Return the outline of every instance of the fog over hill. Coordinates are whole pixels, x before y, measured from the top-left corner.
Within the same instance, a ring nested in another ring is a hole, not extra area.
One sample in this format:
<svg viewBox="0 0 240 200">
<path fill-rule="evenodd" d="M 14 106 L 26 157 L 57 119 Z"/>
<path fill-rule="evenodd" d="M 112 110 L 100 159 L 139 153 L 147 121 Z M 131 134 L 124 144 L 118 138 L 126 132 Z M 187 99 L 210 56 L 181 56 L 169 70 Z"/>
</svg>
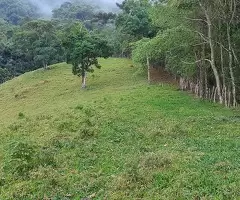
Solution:
<svg viewBox="0 0 240 200">
<path fill-rule="evenodd" d="M 53 9 L 58 7 L 63 3 L 68 1 L 69 2 L 77 1 L 82 2 L 86 2 L 92 5 L 97 6 L 101 9 L 107 11 L 113 11 L 117 9 L 116 4 L 116 2 L 120 2 L 123 0 L 27 0 L 29 1 L 34 5 L 39 8 L 39 12 L 42 14 L 49 16 L 53 13 L 52 12 Z"/>
</svg>

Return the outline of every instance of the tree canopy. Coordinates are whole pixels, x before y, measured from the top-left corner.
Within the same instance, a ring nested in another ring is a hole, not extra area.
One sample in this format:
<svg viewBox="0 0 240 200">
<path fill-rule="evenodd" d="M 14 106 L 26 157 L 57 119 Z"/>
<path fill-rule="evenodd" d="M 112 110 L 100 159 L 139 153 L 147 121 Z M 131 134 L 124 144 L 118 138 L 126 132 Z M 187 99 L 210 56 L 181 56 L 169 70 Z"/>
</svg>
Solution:
<svg viewBox="0 0 240 200">
<path fill-rule="evenodd" d="M 94 8 L 90 5 L 87 4 L 83 2 L 79 2 L 75 1 L 77 2 L 66 2 L 61 5 L 60 8 L 54 9 L 53 12 L 53 18 L 62 19 L 72 19 L 84 21 L 92 19 L 94 14 Z"/>
<path fill-rule="evenodd" d="M 65 32 L 67 33 L 63 40 L 63 46 L 65 47 L 66 51 L 67 63 L 72 64 L 73 68 L 72 67 L 73 74 L 77 75 L 82 77 L 82 87 L 85 88 L 87 83 L 85 81 L 87 72 L 94 72 L 94 66 L 97 68 L 101 68 L 101 66 L 98 62 L 98 57 L 102 57 L 107 58 L 112 55 L 111 47 L 109 46 L 107 41 L 101 38 L 96 35 L 89 33 L 85 27 L 80 23 L 75 23 Z"/>
<path fill-rule="evenodd" d="M 18 0 L 0 0 L 0 18 L 1 18 L 12 24 L 16 25 L 20 23 L 21 23 L 22 20 L 26 18 L 35 18 L 38 16 L 37 13 L 37 8 L 28 1 Z"/>
<path fill-rule="evenodd" d="M 223 103 L 227 106 L 231 105 L 236 106 L 240 99 L 239 95 L 240 89 L 240 82 L 239 75 L 240 71 L 239 60 L 239 43 L 237 43 L 239 36 L 239 17 L 238 12 L 240 4 L 234 0 L 227 1 L 183 0 L 178 1 L 174 0 L 156 1 L 150 8 L 148 12 L 151 22 L 158 30 L 158 34 L 154 37 L 147 40 L 143 39 L 134 43 L 132 54 L 134 61 L 141 66 L 146 68 L 148 57 L 152 65 L 157 62 L 172 74 L 179 77 L 181 88 L 192 90 L 198 97 L 209 99 Z"/>
</svg>

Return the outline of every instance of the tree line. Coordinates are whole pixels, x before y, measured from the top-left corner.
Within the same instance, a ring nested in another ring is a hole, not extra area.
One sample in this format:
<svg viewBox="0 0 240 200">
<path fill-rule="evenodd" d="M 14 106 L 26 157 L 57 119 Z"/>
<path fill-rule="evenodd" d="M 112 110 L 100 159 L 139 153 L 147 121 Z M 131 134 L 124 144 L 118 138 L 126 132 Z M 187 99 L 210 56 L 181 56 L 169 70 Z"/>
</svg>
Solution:
<svg viewBox="0 0 240 200">
<path fill-rule="evenodd" d="M 68 60 L 73 66 L 73 73 L 83 77 L 83 88 L 84 86 L 84 74 L 88 71 L 93 71 L 92 67 L 82 67 L 84 62 L 86 66 L 94 65 L 98 67 L 97 56 L 112 56 L 132 58 L 135 64 L 145 73 L 150 66 L 163 67 L 179 80 L 181 89 L 191 91 L 201 98 L 206 99 L 226 105 L 236 107 L 240 101 L 240 42 L 239 19 L 240 1 L 234 0 L 125 0 L 121 3 L 117 3 L 118 13 L 107 13 L 82 1 L 66 2 L 62 4 L 60 8 L 54 9 L 52 19 L 48 20 L 39 19 L 34 11 L 34 7 L 24 1 L 0 0 L 0 7 L 4 8 L 0 16 L 0 26 L 1 30 L 0 39 L 0 83 L 22 73 L 41 67 L 47 68 L 51 64 Z M 19 9 L 12 9 L 17 2 Z M 83 57 L 91 54 L 92 51 L 93 58 Z"/>
<path fill-rule="evenodd" d="M 136 39 L 129 43 L 129 48 L 132 48 L 131 55 L 133 60 L 143 68 L 147 70 L 148 64 L 154 66 L 162 66 L 173 75 L 178 78 L 182 89 L 191 91 L 201 98 L 208 99 L 215 102 L 219 102 L 224 105 L 236 107 L 240 100 L 240 45 L 239 41 L 240 35 L 239 13 L 240 7 L 240 2 L 236 0 L 173 0 L 143 1 L 125 0 L 121 6 L 121 8 L 125 14 L 124 24 L 126 29 L 131 30 L 127 26 L 136 22 L 139 15 L 144 16 L 143 12 L 145 11 L 147 17 L 142 22 L 148 22 L 149 25 L 140 30 L 148 30 L 144 33 L 138 31 L 130 33 Z M 154 33 L 153 37 L 146 35 L 146 33 Z M 135 11 L 139 6 L 139 12 Z"/>
</svg>

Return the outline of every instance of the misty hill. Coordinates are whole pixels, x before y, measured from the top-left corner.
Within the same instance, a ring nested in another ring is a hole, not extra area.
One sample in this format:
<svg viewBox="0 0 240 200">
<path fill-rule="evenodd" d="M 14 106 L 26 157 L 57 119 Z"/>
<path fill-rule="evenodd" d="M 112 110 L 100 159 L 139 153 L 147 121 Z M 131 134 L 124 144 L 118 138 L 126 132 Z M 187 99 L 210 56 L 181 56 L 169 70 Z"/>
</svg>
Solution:
<svg viewBox="0 0 240 200">
<path fill-rule="evenodd" d="M 155 199 L 159 196 L 166 200 L 179 199 L 193 199 L 197 196 L 202 196 L 218 198 L 234 199 L 238 197 L 240 184 L 239 173 L 239 139 L 240 121 L 238 112 L 223 108 L 222 106 L 201 101 L 186 94 L 169 85 L 149 85 L 143 77 L 136 74 L 136 68 L 132 67 L 131 61 L 126 59 L 99 60 L 104 67 L 88 77 L 89 88 L 85 90 L 80 89 L 80 79 L 71 73 L 71 66 L 63 63 L 52 66 L 49 71 L 41 69 L 26 74 L 0 85 L 0 136 L 0 198 L 5 200 L 12 199 L 84 199 Z"/>
<path fill-rule="evenodd" d="M 116 2 L 120 2 L 117 0 L 54 0 L 50 1 L 46 0 L 27 0 L 31 3 L 37 7 L 40 13 L 41 13 L 44 15 L 51 16 L 52 14 L 52 10 L 58 8 L 65 2 L 69 2 L 73 3 L 77 2 L 90 5 L 101 10 L 108 11 L 106 12 L 114 11 L 117 9 Z"/>
<path fill-rule="evenodd" d="M 19 24 L 24 18 L 34 18 L 39 17 L 37 13 L 38 11 L 37 7 L 34 6 L 34 5 L 27 1 L 23 0 L 0 0 L 0 18 L 1 18 L 15 25 Z"/>
<path fill-rule="evenodd" d="M 88 5 L 94 8 L 92 9 L 96 11 L 112 12 L 116 12 L 118 10 L 116 5 L 117 4 L 115 3 L 120 1 L 102 0 L 92 0 L 88 1 L 84 0 L 56 0 L 52 1 L 44 0 L 0 0 L 0 18 L 2 18 L 11 23 L 16 25 L 22 22 L 22 20 L 26 19 L 47 18 L 51 18 L 53 9 L 54 10 L 55 9 L 61 8 L 60 7 L 63 3 L 68 2 L 75 4 L 83 5 Z"/>
</svg>

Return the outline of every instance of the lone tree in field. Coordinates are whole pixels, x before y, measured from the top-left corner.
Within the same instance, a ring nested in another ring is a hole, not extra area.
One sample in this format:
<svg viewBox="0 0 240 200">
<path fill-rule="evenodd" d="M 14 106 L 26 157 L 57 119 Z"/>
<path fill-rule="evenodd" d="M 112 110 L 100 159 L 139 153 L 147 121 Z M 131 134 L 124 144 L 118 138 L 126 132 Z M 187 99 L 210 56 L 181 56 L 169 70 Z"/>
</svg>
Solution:
<svg viewBox="0 0 240 200">
<path fill-rule="evenodd" d="M 85 27 L 80 23 L 77 22 L 70 26 L 70 27 L 66 32 L 66 34 L 63 40 L 63 45 L 66 50 L 67 63 L 72 65 L 72 70 L 73 74 L 82 77 L 82 88 L 86 88 L 86 72 L 94 72 L 94 67 L 101 69 L 101 66 L 98 61 L 98 57 L 108 58 L 111 54 L 111 48 L 106 40 L 104 40 L 96 35 L 89 33 Z"/>
</svg>

